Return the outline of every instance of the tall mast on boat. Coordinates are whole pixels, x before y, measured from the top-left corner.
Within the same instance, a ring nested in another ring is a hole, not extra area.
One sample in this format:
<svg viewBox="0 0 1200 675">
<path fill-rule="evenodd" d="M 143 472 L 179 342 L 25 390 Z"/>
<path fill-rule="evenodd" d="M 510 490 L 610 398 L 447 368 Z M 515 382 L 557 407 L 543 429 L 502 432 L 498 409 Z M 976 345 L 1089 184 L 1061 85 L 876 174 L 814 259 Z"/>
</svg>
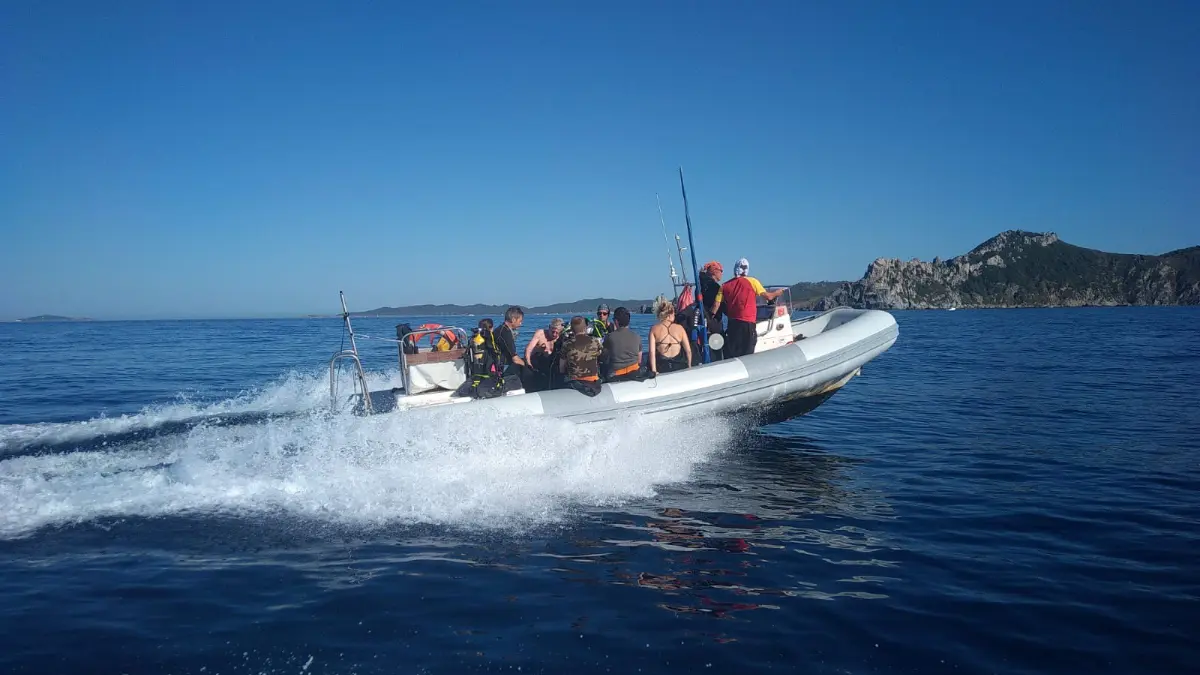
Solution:
<svg viewBox="0 0 1200 675">
<path fill-rule="evenodd" d="M 681 185 L 681 191 L 684 205 L 688 236 L 694 276 L 697 281 L 695 290 L 698 315 L 696 327 L 701 344 L 702 356 L 702 363 L 711 363 L 711 356 L 708 344 L 707 327 L 707 318 L 704 313 L 704 307 L 702 290 L 699 284 L 698 266 L 696 258 L 693 233 L 684 182 L 682 167 L 678 167 Z"/>
<path fill-rule="evenodd" d="M 656 200 L 658 204 L 658 210 L 660 217 L 660 222 L 662 226 L 662 232 L 666 249 L 667 256 L 670 273 L 671 284 L 673 291 L 678 286 L 677 282 L 678 276 L 670 254 L 669 243 L 665 227 L 665 222 L 661 207 L 661 200 L 656 192 Z"/>
</svg>

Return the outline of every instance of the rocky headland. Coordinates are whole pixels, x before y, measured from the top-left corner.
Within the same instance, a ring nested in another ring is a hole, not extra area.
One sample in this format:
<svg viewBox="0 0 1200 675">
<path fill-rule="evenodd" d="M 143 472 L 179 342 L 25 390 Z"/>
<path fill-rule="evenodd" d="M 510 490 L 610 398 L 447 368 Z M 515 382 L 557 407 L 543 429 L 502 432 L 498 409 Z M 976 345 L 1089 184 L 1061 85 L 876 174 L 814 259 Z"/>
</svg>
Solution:
<svg viewBox="0 0 1200 675">
<path fill-rule="evenodd" d="M 1076 246 L 1062 241 L 1056 234 L 1010 230 L 991 238 L 968 253 L 946 260 L 921 261 L 880 258 L 871 263 L 861 280 L 843 283 L 837 290 L 811 304 L 813 309 L 822 310 L 838 306 L 885 309 L 995 308 L 1154 305 L 1200 305 L 1200 246 L 1154 255 L 1111 253 Z"/>
</svg>

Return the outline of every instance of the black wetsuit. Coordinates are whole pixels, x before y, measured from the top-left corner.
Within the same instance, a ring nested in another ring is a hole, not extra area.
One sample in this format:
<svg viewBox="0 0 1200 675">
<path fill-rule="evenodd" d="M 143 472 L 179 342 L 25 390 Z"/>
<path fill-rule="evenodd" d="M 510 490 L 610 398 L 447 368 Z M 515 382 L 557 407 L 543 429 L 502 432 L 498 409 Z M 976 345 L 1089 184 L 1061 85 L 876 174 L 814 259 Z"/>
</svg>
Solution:
<svg viewBox="0 0 1200 675">
<path fill-rule="evenodd" d="M 499 359 L 504 379 L 504 391 L 511 391 L 522 387 L 524 374 L 522 367 L 514 362 L 517 355 L 515 340 L 515 336 L 512 330 L 507 324 L 503 323 L 493 331 L 496 345 L 499 352 Z"/>
<path fill-rule="evenodd" d="M 719 334 L 725 334 L 722 322 L 723 311 L 719 308 L 715 318 L 710 318 L 718 294 L 720 290 L 720 284 L 707 273 L 700 273 L 700 290 L 703 297 L 704 313 L 708 335 Z M 723 358 L 723 350 L 710 350 L 711 359 L 715 361 Z"/>
</svg>

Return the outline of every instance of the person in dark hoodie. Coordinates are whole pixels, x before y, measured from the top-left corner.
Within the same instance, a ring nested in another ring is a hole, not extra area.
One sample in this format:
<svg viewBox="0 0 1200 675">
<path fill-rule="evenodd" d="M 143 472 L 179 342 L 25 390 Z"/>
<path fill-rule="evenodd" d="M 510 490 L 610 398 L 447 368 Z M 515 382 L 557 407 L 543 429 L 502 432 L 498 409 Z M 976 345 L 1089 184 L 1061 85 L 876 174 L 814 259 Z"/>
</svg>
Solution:
<svg viewBox="0 0 1200 675">
<path fill-rule="evenodd" d="M 721 281 L 723 274 L 723 266 L 715 260 L 707 262 L 700 270 L 699 285 L 703 300 L 704 310 L 703 314 L 706 319 L 706 327 L 709 336 L 716 334 L 724 336 L 725 332 L 722 321 L 724 314 L 723 309 L 717 301 L 721 288 Z M 723 350 L 710 350 L 710 354 L 713 361 L 723 359 Z"/>
</svg>

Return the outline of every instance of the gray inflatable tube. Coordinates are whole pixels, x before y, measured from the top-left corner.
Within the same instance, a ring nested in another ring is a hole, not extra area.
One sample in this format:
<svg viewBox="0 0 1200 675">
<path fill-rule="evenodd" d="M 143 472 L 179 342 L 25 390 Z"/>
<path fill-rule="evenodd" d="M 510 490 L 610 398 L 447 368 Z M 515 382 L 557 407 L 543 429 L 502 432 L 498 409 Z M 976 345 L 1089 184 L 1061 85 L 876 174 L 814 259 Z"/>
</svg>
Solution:
<svg viewBox="0 0 1200 675">
<path fill-rule="evenodd" d="M 556 390 L 503 396 L 499 398 L 473 401 L 466 405 L 488 409 L 504 415 L 542 415 L 583 423 L 607 421 L 624 414 L 686 416 L 702 416 L 768 410 L 810 400 L 813 408 L 860 372 L 861 367 L 889 348 L 898 339 L 898 327 L 893 316 L 885 311 L 838 308 L 796 321 L 784 316 L 778 330 L 795 335 L 795 340 L 739 358 L 715 362 L 637 382 L 605 383 L 597 396 L 590 397 L 573 390 Z M 402 395 L 397 402 L 400 409 L 405 407 Z"/>
</svg>

